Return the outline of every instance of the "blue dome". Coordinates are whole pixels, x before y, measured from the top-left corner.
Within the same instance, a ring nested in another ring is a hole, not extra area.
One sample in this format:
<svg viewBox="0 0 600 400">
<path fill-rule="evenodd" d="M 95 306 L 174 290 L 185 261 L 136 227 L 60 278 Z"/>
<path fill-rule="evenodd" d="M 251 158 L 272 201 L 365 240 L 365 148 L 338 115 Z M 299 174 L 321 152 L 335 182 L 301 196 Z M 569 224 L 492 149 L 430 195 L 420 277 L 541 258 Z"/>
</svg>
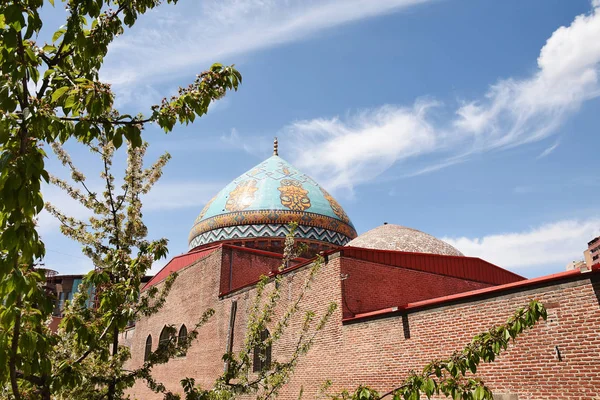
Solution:
<svg viewBox="0 0 600 400">
<path fill-rule="evenodd" d="M 281 237 L 287 235 L 289 223 L 295 222 L 299 224 L 296 236 L 311 241 L 328 243 L 338 246 L 342 246 L 355 237 L 356 232 L 346 213 L 334 198 L 311 178 L 298 170 L 278 156 L 274 155 L 234 180 L 207 203 L 196 220 L 189 236 L 189 245 L 190 249 L 210 243 L 227 240 L 264 237 Z"/>
</svg>

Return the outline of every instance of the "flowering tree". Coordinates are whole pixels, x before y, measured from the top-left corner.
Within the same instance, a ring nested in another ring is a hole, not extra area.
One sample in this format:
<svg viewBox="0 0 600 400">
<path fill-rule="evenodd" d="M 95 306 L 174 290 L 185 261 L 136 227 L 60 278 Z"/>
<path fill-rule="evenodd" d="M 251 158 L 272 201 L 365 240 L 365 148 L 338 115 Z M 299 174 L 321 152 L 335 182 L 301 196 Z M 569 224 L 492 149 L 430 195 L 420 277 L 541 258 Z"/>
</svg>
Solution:
<svg viewBox="0 0 600 400">
<path fill-rule="evenodd" d="M 166 239 L 151 241 L 146 240 L 147 229 L 142 220 L 142 209 L 141 196 L 147 193 L 162 174 L 162 170 L 170 157 L 168 153 L 162 156 L 149 168 L 143 169 L 143 157 L 147 147 L 146 142 L 137 147 L 128 146 L 127 167 L 121 188 L 116 187 L 115 178 L 111 170 L 115 146 L 101 133 L 89 146 L 90 150 L 101 159 L 103 167 L 100 175 L 104 182 L 104 191 L 100 194 L 91 191 L 86 183 L 86 178 L 75 166 L 68 155 L 57 142 L 52 147 L 59 160 L 70 169 L 73 184 L 51 175 L 49 179 L 51 183 L 61 188 L 73 198 L 91 211 L 92 215 L 87 222 L 70 217 L 47 202 L 46 209 L 60 221 L 62 234 L 82 244 L 84 253 L 92 260 L 95 269 L 86 275 L 72 303 L 67 306 L 51 356 L 53 360 L 52 381 L 58 392 L 65 398 L 121 398 L 124 388 L 131 386 L 140 374 L 125 372 L 123 366 L 129 357 L 127 348 L 119 345 L 119 336 L 130 322 L 135 320 L 139 315 L 150 315 L 156 312 L 164 302 L 176 275 L 169 278 L 159 294 L 156 289 L 148 291 L 144 297 L 140 296 L 141 280 L 155 261 L 167 254 Z M 186 344 L 179 341 L 177 350 L 171 346 L 163 346 L 147 367 L 148 372 L 155 363 L 166 362 L 176 351 L 184 351 L 196 333 L 193 329 Z M 207 313 L 198 324 L 202 324 L 211 313 Z"/>
<path fill-rule="evenodd" d="M 0 296 L 3 300 L 0 306 L 0 387 L 17 400 L 27 397 L 50 398 L 51 392 L 61 382 L 55 382 L 53 373 L 58 367 L 49 355 L 58 339 L 44 325 L 53 308 L 52 300 L 43 288 L 44 274 L 34 267 L 44 256 L 44 247 L 36 229 L 36 218 L 44 206 L 40 189 L 42 180 L 50 181 L 44 163 L 44 145 L 74 138 L 85 143 L 90 143 L 101 134 L 118 148 L 125 139 L 135 146 L 141 146 L 141 131 L 146 124 L 154 123 L 168 132 L 178 123 L 188 123 L 207 112 L 210 103 L 224 95 L 227 90 L 236 90 L 241 80 L 240 74 L 232 67 L 216 64 L 200 75 L 189 87 L 181 89 L 178 95 L 151 108 L 147 114 L 129 115 L 119 113 L 113 106 L 114 95 L 109 85 L 101 81 L 98 74 L 110 43 L 128 27 L 132 27 L 140 16 L 159 5 L 161 0 L 63 0 L 67 13 L 65 25 L 56 31 L 48 43 L 36 43 L 43 24 L 40 14 L 42 6 L 54 6 L 54 0 L 5 0 L 0 2 L 0 171 Z M 157 243 L 154 248 L 146 249 L 147 254 L 160 254 L 162 243 Z"/>
</svg>

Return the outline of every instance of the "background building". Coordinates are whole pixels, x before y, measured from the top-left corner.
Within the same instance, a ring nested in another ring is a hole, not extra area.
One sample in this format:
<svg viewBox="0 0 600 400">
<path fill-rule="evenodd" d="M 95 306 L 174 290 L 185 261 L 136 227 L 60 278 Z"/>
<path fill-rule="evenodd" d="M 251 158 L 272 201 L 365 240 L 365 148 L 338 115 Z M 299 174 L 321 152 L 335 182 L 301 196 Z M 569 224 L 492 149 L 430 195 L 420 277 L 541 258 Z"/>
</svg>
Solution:
<svg viewBox="0 0 600 400">
<path fill-rule="evenodd" d="M 589 248 L 584 251 L 584 258 L 587 265 L 590 266 L 600 263 L 600 235 L 587 243 Z"/>
<path fill-rule="evenodd" d="M 569 271 L 582 268 L 587 268 L 587 265 L 585 261 L 583 260 L 576 260 L 571 262 L 566 265 L 566 270 Z"/>
</svg>

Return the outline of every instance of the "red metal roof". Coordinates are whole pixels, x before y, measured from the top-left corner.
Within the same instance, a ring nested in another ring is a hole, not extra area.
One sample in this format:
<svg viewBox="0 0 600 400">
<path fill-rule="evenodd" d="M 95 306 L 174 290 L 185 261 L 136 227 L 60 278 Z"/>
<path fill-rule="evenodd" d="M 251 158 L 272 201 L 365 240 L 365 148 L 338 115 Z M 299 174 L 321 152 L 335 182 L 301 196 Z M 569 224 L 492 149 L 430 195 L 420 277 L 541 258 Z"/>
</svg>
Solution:
<svg viewBox="0 0 600 400">
<path fill-rule="evenodd" d="M 340 248 L 343 257 L 349 257 L 382 264 L 400 267 L 443 275 L 496 285 L 506 284 L 526 279 L 519 275 L 478 258 L 472 257 L 417 253 L 349 247 Z"/>
<path fill-rule="evenodd" d="M 164 280 L 173 272 L 178 271 L 190 265 L 197 260 L 205 257 L 209 255 L 217 249 L 219 245 L 208 247 L 203 249 L 182 254 L 173 258 L 141 289 L 144 290 Z"/>
<path fill-rule="evenodd" d="M 600 264 L 594 264 L 589 271 L 584 272 L 577 269 L 569 271 L 557 273 L 536 278 L 528 279 L 497 286 L 465 292 L 407 304 L 383 309 L 355 315 L 355 316 L 343 319 L 343 322 L 352 322 L 373 317 L 392 315 L 398 313 L 416 309 L 434 306 L 439 306 L 454 301 L 472 298 L 482 295 L 493 294 L 508 290 L 528 287 L 542 284 L 546 284 L 583 275 L 588 273 L 592 274 L 596 274 L 600 273 Z"/>
</svg>

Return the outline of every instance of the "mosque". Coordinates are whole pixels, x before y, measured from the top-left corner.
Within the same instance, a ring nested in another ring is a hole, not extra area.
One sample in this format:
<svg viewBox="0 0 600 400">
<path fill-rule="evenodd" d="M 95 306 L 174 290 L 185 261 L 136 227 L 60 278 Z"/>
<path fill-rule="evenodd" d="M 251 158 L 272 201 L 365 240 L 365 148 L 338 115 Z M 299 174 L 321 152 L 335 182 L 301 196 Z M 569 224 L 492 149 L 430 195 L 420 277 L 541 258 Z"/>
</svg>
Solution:
<svg viewBox="0 0 600 400">
<path fill-rule="evenodd" d="M 280 394 L 284 399 L 316 397 L 325 380 L 333 382 L 333 389 L 354 388 L 363 383 L 384 393 L 398 386 L 412 370 L 418 370 L 432 360 L 447 357 L 466 346 L 474 335 L 504 321 L 518 308 L 535 298 L 545 303 L 549 317 L 524 335 L 495 361 L 477 371 L 499 399 L 600 399 L 600 348 L 600 264 L 529 280 L 484 260 L 465 256 L 453 246 L 418 230 L 388 223 L 358 235 L 348 215 L 327 190 L 279 156 L 276 142 L 272 156 L 232 181 L 203 207 L 189 234 L 189 252 L 175 257 L 143 287 L 162 286 L 169 273 L 179 273 L 162 311 L 141 319 L 123 335 L 123 341 L 131 347 L 133 366 L 139 366 L 164 338 L 164 326 L 173 325 L 183 337 L 209 307 L 215 310 L 214 316 L 200 328 L 198 338 L 187 353 L 155 368 L 153 376 L 174 391 L 183 377 L 192 377 L 204 388 L 210 387 L 225 368 L 222 355 L 241 348 L 255 287 L 260 277 L 281 274 L 281 297 L 275 315 L 279 316 L 302 290 L 316 253 L 323 255 L 325 261 L 300 304 L 301 310 L 312 310 L 321 316 L 332 301 L 339 305 L 308 354 L 301 359 L 291 379 Z M 269 349 L 264 360 L 254 356 L 254 372 L 273 361 L 286 361 L 297 340 L 298 324 L 295 320 L 286 334 Z M 291 222 L 297 223 L 296 241 L 307 245 L 307 252 L 280 269 L 285 238 Z M 133 399 L 160 399 L 140 382 L 129 392 Z"/>
</svg>

